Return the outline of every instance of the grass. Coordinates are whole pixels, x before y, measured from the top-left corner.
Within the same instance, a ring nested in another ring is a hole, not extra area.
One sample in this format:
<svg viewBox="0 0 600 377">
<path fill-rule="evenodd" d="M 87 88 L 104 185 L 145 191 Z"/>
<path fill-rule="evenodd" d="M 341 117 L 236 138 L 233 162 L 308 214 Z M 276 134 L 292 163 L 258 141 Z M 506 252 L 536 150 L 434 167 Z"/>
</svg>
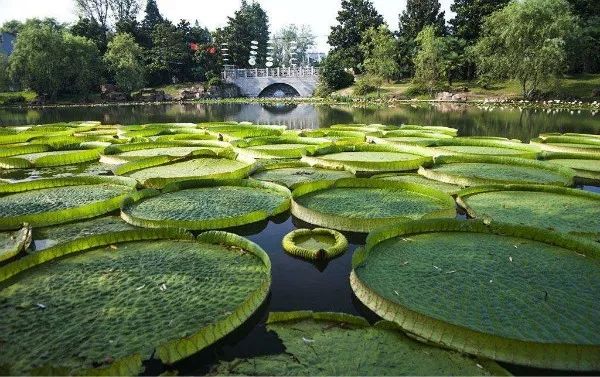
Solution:
<svg viewBox="0 0 600 377">
<path fill-rule="evenodd" d="M 558 81 L 557 87 L 553 89 L 542 88 L 542 91 L 546 91 L 554 93 L 548 97 L 555 98 L 577 98 L 581 99 L 594 100 L 592 95 L 594 90 L 600 89 L 600 75 L 584 74 L 586 75 L 566 76 Z M 475 82 L 467 81 L 459 81 L 454 83 L 450 90 L 457 91 L 462 88 L 469 88 L 469 99 L 478 100 L 493 97 L 505 97 L 511 99 L 516 99 L 521 97 L 521 92 L 520 85 L 515 81 L 509 81 L 497 83 L 487 88 L 483 88 Z M 381 98 L 399 98 L 408 99 L 412 98 L 421 99 L 432 99 L 429 95 L 412 96 L 406 94 L 412 85 L 410 80 L 404 80 L 396 83 L 387 83 L 382 86 L 379 91 L 360 97 L 366 99 Z M 333 96 L 346 97 L 358 97 L 353 94 L 354 86 L 335 92 Z"/>
<path fill-rule="evenodd" d="M 20 97 L 23 97 L 25 103 L 29 102 L 35 99 L 37 95 L 34 91 L 21 91 L 17 92 L 0 92 L 0 106 L 11 102 L 12 101 L 18 101 Z"/>
</svg>

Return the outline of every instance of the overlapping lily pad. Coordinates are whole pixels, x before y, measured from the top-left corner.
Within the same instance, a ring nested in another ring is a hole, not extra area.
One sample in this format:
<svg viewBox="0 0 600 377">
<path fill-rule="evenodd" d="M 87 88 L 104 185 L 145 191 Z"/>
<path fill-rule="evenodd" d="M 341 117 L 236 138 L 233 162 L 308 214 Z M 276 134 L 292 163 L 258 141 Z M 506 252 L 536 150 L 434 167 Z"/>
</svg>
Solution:
<svg viewBox="0 0 600 377">
<path fill-rule="evenodd" d="M 490 186 L 479 186 L 463 190 L 458 193 L 458 201 L 471 217 L 478 218 L 490 218 L 498 221 L 524 225 L 528 225 L 546 229 L 580 234 L 600 239 L 600 194 L 567 188 L 544 185 L 492 185 Z"/>
<path fill-rule="evenodd" d="M 54 225 L 80 219 L 90 218 L 104 214 L 117 209 L 124 198 L 135 189 L 136 182 L 128 178 L 114 177 L 86 176 L 88 177 L 76 177 L 44 179 L 0 185 L 0 229 L 16 229 L 26 222 L 35 227 Z"/>
<path fill-rule="evenodd" d="M 285 251 L 296 256 L 311 260 L 325 260 L 332 259 L 346 251 L 348 247 L 348 241 L 344 235 L 334 230 L 321 228 L 313 229 L 297 229 L 287 234 L 282 241 L 282 246 Z"/>
<path fill-rule="evenodd" d="M 293 137 L 285 136 L 287 137 L 261 137 L 239 140 L 232 143 L 233 146 L 237 148 L 237 151 L 251 158 L 259 158 L 272 159 L 276 158 L 283 159 L 287 159 L 300 158 L 308 152 L 313 152 L 318 148 L 329 143 L 326 139 Z"/>
<path fill-rule="evenodd" d="M 464 352 L 507 362 L 538 367 L 579 371 L 600 369 L 600 323 L 597 319 L 600 303 L 600 244 L 537 228 L 503 224 L 492 221 L 467 221 L 431 219 L 398 224 L 377 230 L 369 235 L 365 249 L 354 255 L 351 285 L 359 300 L 384 318 L 398 324 L 407 332 L 434 343 Z"/>
<path fill-rule="evenodd" d="M 407 174 L 384 174 L 378 175 L 371 177 L 374 179 L 382 179 L 386 180 L 413 183 L 424 185 L 432 188 L 438 190 L 445 192 L 453 196 L 463 188 L 462 186 L 429 179 L 423 176 L 416 174 L 409 173 Z"/>
<path fill-rule="evenodd" d="M 124 220 L 133 225 L 145 227 L 158 228 L 166 227 L 196 230 L 221 229 L 244 225 L 264 220 L 288 210 L 290 206 L 290 193 L 288 189 L 272 183 L 248 180 L 219 181 L 193 180 L 174 183 L 165 187 L 162 193 L 156 190 L 145 190 L 134 194 L 125 200 L 122 207 L 122 216 Z"/>
<path fill-rule="evenodd" d="M 540 152 L 539 148 L 530 145 L 518 143 L 512 141 L 495 139 L 471 138 L 450 138 L 448 139 L 437 140 L 434 144 L 437 150 L 440 150 L 442 155 L 456 155 L 454 154 L 463 155 L 500 156 L 524 158 L 535 159 Z"/>
<path fill-rule="evenodd" d="M 52 151 L 24 154 L 0 159 L 5 162 L 1 164 L 3 168 L 8 169 L 14 168 L 41 167 L 50 167 L 68 165 L 93 161 L 96 161 L 100 159 L 100 149 L 89 149 L 87 150 L 76 150 Z"/>
<path fill-rule="evenodd" d="M 280 162 L 262 165 L 252 174 L 252 178 L 262 181 L 267 181 L 283 185 L 289 188 L 293 188 L 298 185 L 303 183 L 324 180 L 333 180 L 343 178 L 348 178 L 353 177 L 353 174 L 344 170 L 339 170 L 316 168 L 304 163 L 297 161 L 290 161 L 288 162 Z"/>
<path fill-rule="evenodd" d="M 152 230 L 135 230 L 85 238 L 42 251 L 0 268 L 0 334 L 10 342 L 3 342 L 0 358 L 0 371 L 4 374 L 74 374 L 136 375 L 142 371 L 142 361 L 153 357 L 167 364 L 171 364 L 208 346 L 238 327 L 258 308 L 267 295 L 270 284 L 270 263 L 267 254 L 255 244 L 234 234 L 219 232 L 204 233 L 194 240 L 191 235 L 180 231 Z"/>
<path fill-rule="evenodd" d="M 317 150 L 314 155 L 302 157 L 302 161 L 316 167 L 320 167 L 336 169 L 344 169 L 356 174 L 373 174 L 379 172 L 390 172 L 415 170 L 424 165 L 428 165 L 432 159 L 428 156 L 416 154 L 416 147 L 397 147 L 385 145 L 378 145 L 363 144 L 354 146 L 334 146 Z"/>
<path fill-rule="evenodd" d="M 575 173 L 572 169 L 539 161 L 516 158 L 488 156 L 443 156 L 435 159 L 435 164 L 431 169 L 420 168 L 418 172 L 425 177 L 447 183 L 464 186 L 470 186 L 486 184 L 507 184 L 522 183 L 545 184 L 564 186 L 573 186 Z"/>
<path fill-rule="evenodd" d="M 576 174 L 576 180 L 582 183 L 596 185 L 600 184 L 600 154 L 596 155 L 590 154 L 557 153 L 548 153 L 543 157 L 550 163 L 557 164 L 574 170 Z"/>
<path fill-rule="evenodd" d="M 27 224 L 20 230 L 13 232 L 0 232 L 0 263 L 14 257 L 21 252 L 28 248 L 32 239 L 32 228 Z"/>
<path fill-rule="evenodd" d="M 415 220 L 425 217 L 455 217 L 455 203 L 451 196 L 440 191 L 418 184 L 371 179 L 348 178 L 335 181 L 320 181 L 303 184 L 296 187 L 293 192 L 292 214 L 303 221 L 323 227 L 347 231 L 360 232 L 368 232 L 378 227 L 395 222 Z"/>
<path fill-rule="evenodd" d="M 411 339 L 398 330 L 395 324 L 384 321 L 379 322 L 372 326 L 363 318 L 340 313 L 316 313 L 306 311 L 298 312 L 270 313 L 267 323 L 268 330 L 275 332 L 282 342 L 286 349 L 285 353 L 219 363 L 214 373 L 218 375 L 296 375 L 300 376 L 317 375 L 329 376 L 338 375 L 354 376 L 359 375 L 504 375 L 509 374 L 493 362 L 473 359 L 455 352 L 426 345 Z"/>
<path fill-rule="evenodd" d="M 217 154 L 212 151 L 202 150 L 200 155 L 190 157 L 186 156 L 181 158 L 168 156 L 160 156 L 148 158 L 124 164 L 115 169 L 115 173 L 119 175 L 126 175 L 137 180 L 145 186 L 155 188 L 161 188 L 169 183 L 183 180 L 196 179 L 239 179 L 247 177 L 250 173 L 253 167 L 253 163 L 241 161 L 235 158 L 235 155 L 225 154 Z"/>
</svg>

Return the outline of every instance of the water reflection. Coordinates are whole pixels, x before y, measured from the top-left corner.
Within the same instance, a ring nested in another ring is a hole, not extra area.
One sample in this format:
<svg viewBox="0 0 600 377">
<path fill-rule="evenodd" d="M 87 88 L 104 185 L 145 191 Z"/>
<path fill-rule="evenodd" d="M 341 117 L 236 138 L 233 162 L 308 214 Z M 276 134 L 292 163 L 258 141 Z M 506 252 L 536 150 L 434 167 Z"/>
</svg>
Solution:
<svg viewBox="0 0 600 377">
<path fill-rule="evenodd" d="M 102 106 L 34 109 L 0 109 L 0 125 L 16 125 L 49 123 L 62 121 L 97 120 L 107 124 L 134 124 L 159 122 L 249 121 L 261 124 L 276 124 L 285 125 L 292 129 L 327 127 L 333 124 L 344 123 L 378 123 L 398 125 L 405 124 L 440 125 L 458 128 L 461 135 L 502 136 L 527 141 L 543 132 L 569 132 L 600 133 L 600 115 L 587 111 L 526 109 L 477 106 L 462 104 L 423 104 L 395 105 L 388 107 L 357 108 L 346 105 L 268 104 L 251 104 L 230 103 L 226 104 L 181 104 Z"/>
</svg>

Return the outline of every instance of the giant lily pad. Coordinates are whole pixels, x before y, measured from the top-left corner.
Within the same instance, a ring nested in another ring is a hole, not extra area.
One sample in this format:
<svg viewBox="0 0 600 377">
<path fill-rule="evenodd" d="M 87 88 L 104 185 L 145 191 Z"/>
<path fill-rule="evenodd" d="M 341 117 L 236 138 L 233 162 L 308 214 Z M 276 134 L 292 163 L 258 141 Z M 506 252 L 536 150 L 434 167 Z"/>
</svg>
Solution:
<svg viewBox="0 0 600 377">
<path fill-rule="evenodd" d="M 232 143 L 233 147 L 237 147 L 237 151 L 246 156 L 253 158 L 267 158 L 265 159 L 284 158 L 289 159 L 296 158 L 300 158 L 309 151 L 314 152 L 320 146 L 326 145 L 329 142 L 325 139 L 290 137 L 258 137 L 255 138 L 239 140 Z"/>
<path fill-rule="evenodd" d="M 334 230 L 321 228 L 313 229 L 297 229 L 287 234 L 282 241 L 282 246 L 285 251 L 296 256 L 312 260 L 323 260 L 332 259 L 345 252 L 348 247 L 348 242 L 343 234 Z"/>
<path fill-rule="evenodd" d="M 67 165 L 93 161 L 96 161 L 100 159 L 100 149 L 91 149 L 89 150 L 77 150 L 57 151 L 23 154 L 4 159 L 5 161 L 10 160 L 13 164 L 3 164 L 3 168 L 22 168 L 31 166 L 40 167 L 49 167 Z"/>
<path fill-rule="evenodd" d="M 115 173 L 119 175 L 126 175 L 137 180 L 147 187 L 161 188 L 169 183 L 183 180 L 196 179 L 240 179 L 248 176 L 253 167 L 252 162 L 245 162 L 226 155 L 217 155 L 211 151 L 207 151 L 210 153 L 203 156 L 182 157 L 160 156 L 148 158 L 132 162 L 122 165 L 115 169 Z"/>
<path fill-rule="evenodd" d="M 117 209 L 124 198 L 135 189 L 135 181 L 126 178 L 90 176 L 86 177 L 76 177 L 45 179 L 0 185 L 0 229 L 15 229 L 28 222 L 34 227 L 54 225 L 80 219 L 95 217 Z"/>
<path fill-rule="evenodd" d="M 393 222 L 413 220 L 425 217 L 456 217 L 455 204 L 451 196 L 440 191 L 418 184 L 371 179 L 348 178 L 335 181 L 320 181 L 299 185 L 293 191 L 292 214 L 303 221 L 324 227 L 347 231 L 360 232 L 368 232 L 376 228 Z"/>
<path fill-rule="evenodd" d="M 344 375 L 427 375 L 504 375 L 508 373 L 493 362 L 473 359 L 455 352 L 423 344 L 411 339 L 398 330 L 395 324 L 385 321 L 379 322 L 372 326 L 363 318 L 340 313 L 316 313 L 306 311 L 300 312 L 270 313 L 267 323 L 268 330 L 275 332 L 286 348 L 286 353 L 219 363 L 214 374 L 223 375 L 296 375 L 300 376 L 321 375 L 327 376 Z"/>
<path fill-rule="evenodd" d="M 425 177 L 418 174 L 406 173 L 408 174 L 385 174 L 377 175 L 370 178 L 377 179 L 382 179 L 386 180 L 403 182 L 414 183 L 424 185 L 432 188 L 438 190 L 445 192 L 451 195 L 454 195 L 464 187 L 452 184 L 429 179 Z"/>
<path fill-rule="evenodd" d="M 343 170 L 324 169 L 311 167 L 308 164 L 297 161 L 290 162 L 281 162 L 264 165 L 259 168 L 253 173 L 252 178 L 259 180 L 272 182 L 283 185 L 289 188 L 293 188 L 298 185 L 303 183 L 324 180 L 333 180 L 343 178 L 348 178 L 353 177 L 353 173 Z"/>
<path fill-rule="evenodd" d="M 134 194 L 125 200 L 122 207 L 122 218 L 132 225 L 155 228 L 168 227 L 195 230 L 220 229 L 244 225 L 264 220 L 288 210 L 290 206 L 290 192 L 286 188 L 272 183 L 248 180 L 218 181 L 193 180 L 174 183 L 165 187 L 162 194 L 155 190 L 145 190 Z"/>
<path fill-rule="evenodd" d="M 440 140 L 435 142 L 436 149 L 440 151 L 442 155 L 456 155 L 454 154 L 463 155 L 502 156 L 535 159 L 540 151 L 539 148 L 529 145 L 518 143 L 512 141 L 495 139 L 473 138 L 453 138 Z"/>
<path fill-rule="evenodd" d="M 547 153 L 544 157 L 548 162 L 573 169 L 576 174 L 576 180 L 582 183 L 595 185 L 600 184 L 600 154 L 596 155 L 590 154 L 555 153 L 554 153 Z"/>
<path fill-rule="evenodd" d="M 600 310 L 600 244 L 541 229 L 486 221 L 468 221 L 431 219 L 397 224 L 376 230 L 369 235 L 365 249 L 354 255 L 351 285 L 359 300 L 384 318 L 398 324 L 407 332 L 434 343 L 463 352 L 507 362 L 537 367 L 579 371 L 600 369 L 600 324 L 597 314 Z"/>
<path fill-rule="evenodd" d="M 364 144 L 355 146 L 335 146 L 328 148 L 323 148 L 317 151 L 311 156 L 303 156 L 302 161 L 316 167 L 320 167 L 336 169 L 344 169 L 356 174 L 371 174 L 379 172 L 389 172 L 415 170 L 422 166 L 431 163 L 431 157 L 415 154 L 414 147 L 405 146 L 404 149 L 387 145 L 375 145 Z"/>
<path fill-rule="evenodd" d="M 27 374 L 75 374 L 137 375 L 142 369 L 142 361 L 152 357 L 169 364 L 191 355 L 213 343 L 239 326 L 256 310 L 266 297 L 270 284 L 270 263 L 267 254 L 255 244 L 236 235 L 222 232 L 207 232 L 194 240 L 191 235 L 180 231 L 152 230 L 138 230 L 88 237 L 51 248 L 21 259 L 0 268 L 0 334 L 10 342 L 3 342 L 0 358 L 0 371 L 4 374 L 20 375 Z"/>
<path fill-rule="evenodd" d="M 510 185 L 504 186 L 493 185 L 489 186 L 479 186 L 463 190 L 458 193 L 458 202 L 472 218 L 491 218 L 498 221 L 534 226 L 547 229 L 588 235 L 594 237 L 600 237 L 600 194 L 593 193 L 580 190 L 544 185 Z"/>
<path fill-rule="evenodd" d="M 443 156 L 435 159 L 435 164 L 431 169 L 419 168 L 419 174 L 427 178 L 456 185 L 469 186 L 485 184 L 503 184 L 520 183 L 547 184 L 563 186 L 573 186 L 575 172 L 568 168 L 539 161 L 525 159 L 489 156 Z"/>
<path fill-rule="evenodd" d="M 0 262 L 5 261 L 15 256 L 28 248 L 31 242 L 32 238 L 32 230 L 30 226 L 26 224 L 21 230 L 14 232 L 0 232 Z"/>
</svg>

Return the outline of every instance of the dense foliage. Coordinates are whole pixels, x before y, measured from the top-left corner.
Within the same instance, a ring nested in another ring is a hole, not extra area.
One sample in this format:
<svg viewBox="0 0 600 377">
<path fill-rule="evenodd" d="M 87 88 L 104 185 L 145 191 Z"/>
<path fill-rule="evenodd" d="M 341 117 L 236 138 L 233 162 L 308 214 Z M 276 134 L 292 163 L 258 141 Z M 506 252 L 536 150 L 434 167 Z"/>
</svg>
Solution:
<svg viewBox="0 0 600 377">
<path fill-rule="evenodd" d="M 116 84 L 123 90 L 130 92 L 140 88 L 144 85 L 145 66 L 143 60 L 143 49 L 136 43 L 134 38 L 128 34 L 117 34 L 109 44 L 108 49 L 104 57 L 104 61 L 115 78 Z"/>
</svg>

